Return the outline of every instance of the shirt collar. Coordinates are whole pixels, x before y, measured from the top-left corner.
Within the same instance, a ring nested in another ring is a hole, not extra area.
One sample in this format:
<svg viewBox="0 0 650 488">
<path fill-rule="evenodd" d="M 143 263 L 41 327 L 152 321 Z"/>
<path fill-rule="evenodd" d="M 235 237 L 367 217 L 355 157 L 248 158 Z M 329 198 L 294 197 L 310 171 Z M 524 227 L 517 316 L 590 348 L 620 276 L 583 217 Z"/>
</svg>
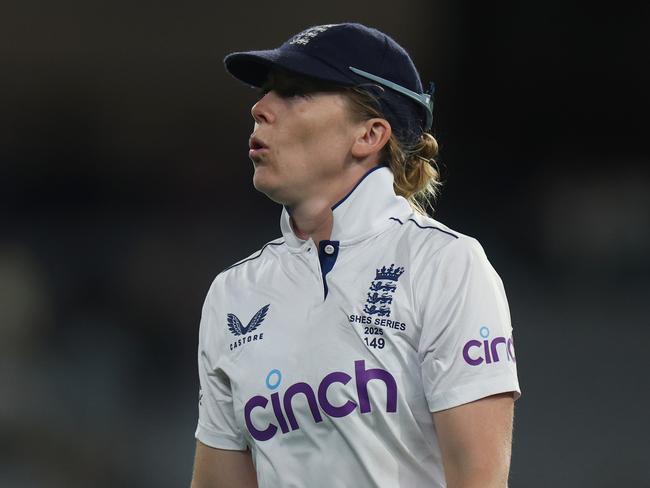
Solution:
<svg viewBox="0 0 650 488">
<path fill-rule="evenodd" d="M 412 213 L 411 207 L 406 199 L 395 194 L 393 186 L 394 180 L 393 174 L 389 167 L 382 165 L 371 168 L 364 174 L 349 193 L 332 207 L 333 215 L 333 228 L 330 240 L 339 241 L 342 246 L 355 244 L 379 233 L 394 222 L 390 218 L 402 219 Z M 286 242 L 290 249 L 300 250 L 308 246 L 311 239 L 307 240 L 300 239 L 293 231 L 287 209 L 283 207 L 280 222 L 281 230 Z"/>
</svg>

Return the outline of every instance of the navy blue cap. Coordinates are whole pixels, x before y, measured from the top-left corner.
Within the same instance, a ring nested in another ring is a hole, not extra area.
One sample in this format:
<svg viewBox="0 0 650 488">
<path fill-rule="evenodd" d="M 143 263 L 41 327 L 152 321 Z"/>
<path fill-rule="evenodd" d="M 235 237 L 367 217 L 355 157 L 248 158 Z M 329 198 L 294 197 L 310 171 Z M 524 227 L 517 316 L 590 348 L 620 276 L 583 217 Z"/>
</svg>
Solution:
<svg viewBox="0 0 650 488">
<path fill-rule="evenodd" d="M 260 87 L 266 82 L 270 69 L 277 67 L 298 74 L 345 86 L 360 86 L 379 98 L 381 110 L 399 140 L 409 143 L 417 142 L 423 131 L 431 129 L 433 114 L 433 83 L 428 93 L 424 93 L 419 75 L 408 53 L 392 38 L 378 30 L 356 23 L 343 23 L 313 26 L 292 37 L 276 49 L 231 53 L 224 58 L 225 69 L 234 77 L 253 87 Z"/>
</svg>

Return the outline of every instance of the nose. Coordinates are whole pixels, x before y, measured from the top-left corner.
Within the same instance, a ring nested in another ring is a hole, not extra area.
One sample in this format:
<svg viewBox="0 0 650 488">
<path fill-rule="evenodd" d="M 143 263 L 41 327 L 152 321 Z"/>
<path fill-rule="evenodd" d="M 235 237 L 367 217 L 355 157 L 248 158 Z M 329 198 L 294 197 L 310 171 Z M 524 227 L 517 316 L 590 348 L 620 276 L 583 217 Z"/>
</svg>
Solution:
<svg viewBox="0 0 650 488">
<path fill-rule="evenodd" d="M 263 122 L 267 123 L 271 123 L 274 119 L 274 118 L 270 101 L 271 95 L 272 92 L 268 92 L 261 98 L 252 106 L 251 111 L 252 116 L 256 123 L 260 124 Z"/>
</svg>

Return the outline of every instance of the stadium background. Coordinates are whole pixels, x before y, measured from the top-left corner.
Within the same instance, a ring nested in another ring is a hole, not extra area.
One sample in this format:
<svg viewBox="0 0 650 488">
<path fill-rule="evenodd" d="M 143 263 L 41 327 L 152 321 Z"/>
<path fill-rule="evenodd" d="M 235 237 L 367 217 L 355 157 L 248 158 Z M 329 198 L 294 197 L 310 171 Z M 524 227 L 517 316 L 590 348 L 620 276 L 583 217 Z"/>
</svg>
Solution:
<svg viewBox="0 0 650 488">
<path fill-rule="evenodd" d="M 229 51 L 273 47 L 309 25 L 357 20 L 390 33 L 410 51 L 425 80 L 437 82 L 435 125 L 446 183 L 434 216 L 454 229 L 478 238 L 504 281 L 510 302 L 523 395 L 516 408 L 511 487 L 649 487 L 647 428 L 650 271 L 650 176 L 646 129 L 650 80 L 644 38 L 648 5 L 626 11 L 592 3 L 587 9 L 560 0 L 494 3 L 461 1 L 291 2 L 99 2 L 26 0 L 3 3 L 0 25 L 0 486 L 13 487 L 189 486 L 198 388 L 195 355 L 200 308 L 211 280 L 224 267 L 244 257 L 279 235 L 280 208 L 252 189 L 247 147 L 254 95 L 224 72 L 220 59 Z"/>
</svg>

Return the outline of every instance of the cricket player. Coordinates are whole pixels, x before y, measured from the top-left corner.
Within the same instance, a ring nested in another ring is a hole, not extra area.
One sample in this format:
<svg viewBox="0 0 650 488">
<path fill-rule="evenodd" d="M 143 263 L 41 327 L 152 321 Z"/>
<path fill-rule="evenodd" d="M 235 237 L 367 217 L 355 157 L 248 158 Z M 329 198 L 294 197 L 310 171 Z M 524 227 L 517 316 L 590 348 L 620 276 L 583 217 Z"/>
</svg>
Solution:
<svg viewBox="0 0 650 488">
<path fill-rule="evenodd" d="M 281 236 L 218 274 L 206 295 L 200 325 L 198 356 L 200 389 L 193 488 L 251 487 L 360 488 L 506 488 L 510 461 L 514 401 L 521 396 L 509 310 L 503 285 L 477 240 L 448 227 L 427 215 L 426 207 L 440 187 L 434 159 L 439 148 L 433 134 L 433 86 L 425 91 L 409 54 L 387 34 L 356 23 L 311 26 L 272 50 L 232 53 L 225 58 L 225 67 L 232 76 L 259 90 L 260 97 L 251 110 L 254 126 L 249 141 L 254 187 L 282 206 L 280 221 Z"/>
</svg>

